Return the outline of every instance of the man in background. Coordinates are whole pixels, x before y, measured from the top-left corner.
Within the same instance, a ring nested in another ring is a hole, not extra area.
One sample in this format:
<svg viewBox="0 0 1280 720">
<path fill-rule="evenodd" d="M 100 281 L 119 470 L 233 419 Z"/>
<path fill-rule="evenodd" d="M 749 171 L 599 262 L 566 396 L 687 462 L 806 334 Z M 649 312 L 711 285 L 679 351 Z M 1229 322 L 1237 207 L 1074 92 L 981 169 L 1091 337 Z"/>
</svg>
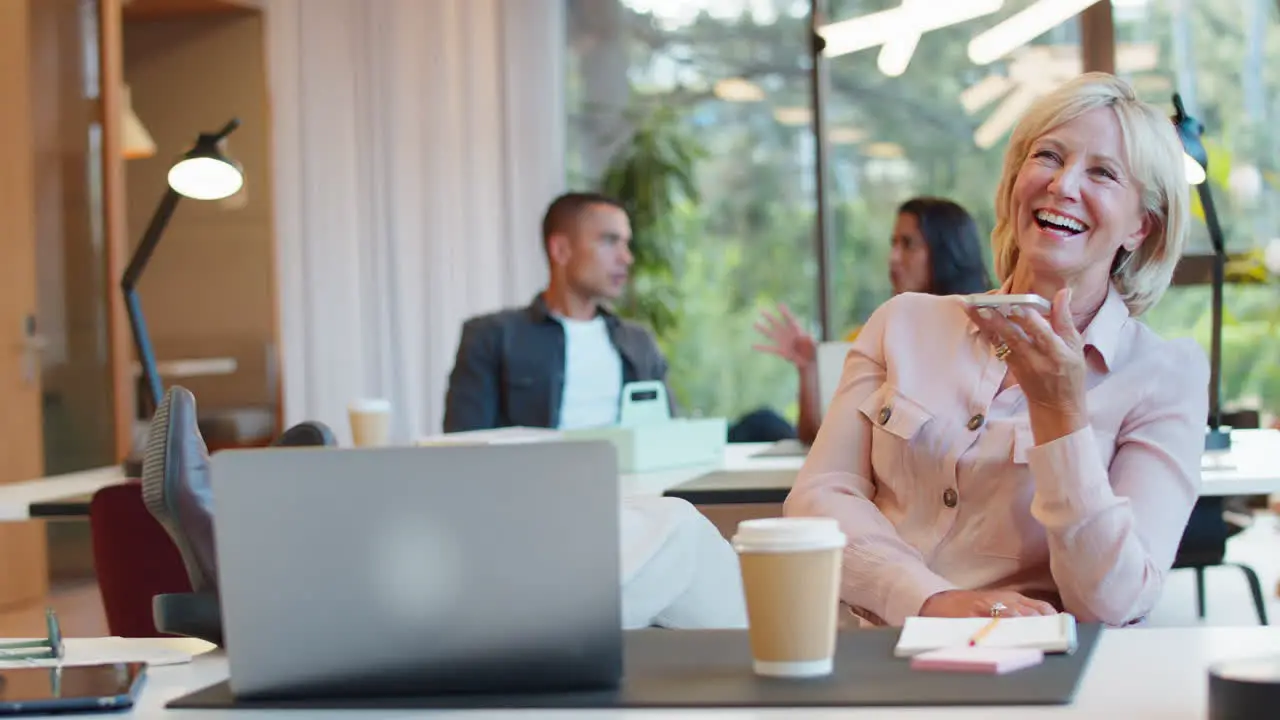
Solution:
<svg viewBox="0 0 1280 720">
<path fill-rule="evenodd" d="M 507 309 L 470 319 L 464 325 L 447 393 L 444 429 L 446 433 L 516 426 L 567 429 L 613 425 L 618 421 L 622 389 L 627 382 L 665 380 L 668 364 L 648 330 L 614 316 L 607 305 L 623 295 L 632 265 L 630 220 L 616 200 L 593 193 L 566 193 L 553 201 L 545 214 L 541 233 L 550 269 L 549 284 L 527 307 Z M 620 509 L 621 591 L 624 629 L 657 626 L 676 628 L 746 627 L 746 615 L 736 554 L 713 524 L 685 500 L 663 497 L 623 497 Z"/>
<path fill-rule="evenodd" d="M 623 295 L 632 265 L 630 220 L 618 201 L 595 193 L 570 192 L 557 197 L 546 210 L 542 225 L 542 238 L 550 270 L 549 284 L 527 307 L 511 308 L 469 319 L 464 325 L 448 387 L 443 428 L 445 433 L 515 426 L 567 429 L 610 425 L 617 422 L 623 385 L 634 381 L 665 380 L 668 364 L 648 330 L 617 317 L 607 305 Z"/>
</svg>

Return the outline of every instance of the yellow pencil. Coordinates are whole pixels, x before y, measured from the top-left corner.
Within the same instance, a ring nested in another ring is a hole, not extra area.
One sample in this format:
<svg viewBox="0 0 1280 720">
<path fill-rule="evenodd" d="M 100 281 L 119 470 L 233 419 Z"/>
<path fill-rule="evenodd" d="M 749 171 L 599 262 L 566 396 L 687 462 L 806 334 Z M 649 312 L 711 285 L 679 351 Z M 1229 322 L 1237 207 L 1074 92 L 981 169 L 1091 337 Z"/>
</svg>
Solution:
<svg viewBox="0 0 1280 720">
<path fill-rule="evenodd" d="M 987 635 L 988 635 L 997 624 L 1000 619 L 999 617 L 993 617 L 987 624 L 971 637 L 969 644 L 970 647 L 975 646 Z"/>
</svg>

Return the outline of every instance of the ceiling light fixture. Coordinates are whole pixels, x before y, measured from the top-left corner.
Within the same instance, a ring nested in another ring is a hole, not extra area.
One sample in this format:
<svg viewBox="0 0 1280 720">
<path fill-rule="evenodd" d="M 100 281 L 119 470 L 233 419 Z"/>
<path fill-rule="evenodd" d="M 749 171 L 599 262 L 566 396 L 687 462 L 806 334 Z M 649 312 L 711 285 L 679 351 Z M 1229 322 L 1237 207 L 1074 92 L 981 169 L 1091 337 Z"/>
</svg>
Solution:
<svg viewBox="0 0 1280 720">
<path fill-rule="evenodd" d="M 952 0 L 944 4 L 929 0 L 903 0 L 898 7 L 826 25 L 817 31 L 825 43 L 824 56 L 831 58 L 882 45 L 877 65 L 883 73 L 891 77 L 903 74 L 923 33 L 957 24 L 996 12 L 1003 6 L 1003 0 Z"/>
<path fill-rule="evenodd" d="M 1026 44 L 1101 0 L 1038 0 L 1029 6 L 995 26 L 973 38 L 968 47 L 968 55 L 972 62 L 979 65 L 989 64 Z"/>
</svg>

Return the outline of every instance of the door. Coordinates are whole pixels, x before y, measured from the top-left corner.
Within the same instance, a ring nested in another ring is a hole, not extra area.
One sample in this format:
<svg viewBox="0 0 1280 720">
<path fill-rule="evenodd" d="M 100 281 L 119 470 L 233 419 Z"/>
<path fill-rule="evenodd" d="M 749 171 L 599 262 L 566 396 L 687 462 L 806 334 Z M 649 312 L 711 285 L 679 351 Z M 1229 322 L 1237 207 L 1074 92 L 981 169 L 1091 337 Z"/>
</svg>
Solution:
<svg viewBox="0 0 1280 720">
<path fill-rule="evenodd" d="M 33 479 L 43 475 L 43 413 L 41 405 L 40 356 L 35 321 L 36 312 L 36 225 L 33 118 L 31 85 L 28 1 L 0 1 L 0 91 L 0 200 L 0 483 Z M 42 601 L 48 589 L 46 534 L 43 522 L 0 522 L 0 609 Z"/>
</svg>

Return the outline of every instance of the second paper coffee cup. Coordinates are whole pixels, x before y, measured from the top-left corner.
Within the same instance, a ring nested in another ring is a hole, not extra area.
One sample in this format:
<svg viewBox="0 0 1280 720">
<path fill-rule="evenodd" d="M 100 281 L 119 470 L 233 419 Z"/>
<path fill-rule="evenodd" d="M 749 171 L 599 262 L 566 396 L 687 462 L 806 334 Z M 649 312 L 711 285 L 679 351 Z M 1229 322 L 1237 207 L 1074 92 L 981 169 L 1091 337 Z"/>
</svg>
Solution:
<svg viewBox="0 0 1280 720">
<path fill-rule="evenodd" d="M 391 403 L 386 399 L 368 398 L 355 401 L 349 405 L 348 412 L 354 447 L 381 447 L 389 444 Z"/>
<path fill-rule="evenodd" d="M 841 560 L 847 539 L 833 518 L 790 517 L 751 520 L 740 523 L 732 542 L 739 556 L 748 616 L 749 634 L 755 672 L 759 675 L 777 677 L 815 677 L 832 674 L 837 631 Z"/>
</svg>

